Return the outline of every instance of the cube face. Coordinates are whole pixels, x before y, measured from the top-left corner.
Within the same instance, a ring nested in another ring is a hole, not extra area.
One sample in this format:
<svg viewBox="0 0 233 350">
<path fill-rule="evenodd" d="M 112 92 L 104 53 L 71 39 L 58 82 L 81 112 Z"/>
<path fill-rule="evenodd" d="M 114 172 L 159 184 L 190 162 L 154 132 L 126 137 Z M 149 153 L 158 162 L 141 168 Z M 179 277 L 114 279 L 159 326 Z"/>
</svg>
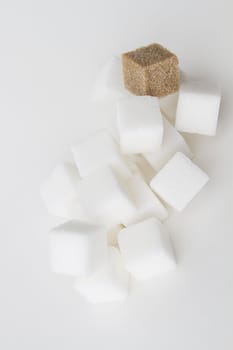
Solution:
<svg viewBox="0 0 233 350">
<path fill-rule="evenodd" d="M 71 221 L 59 226 L 50 231 L 49 237 L 50 241 L 50 262 L 52 271 L 57 273 L 78 276 L 88 275 L 96 270 L 103 262 L 106 257 L 107 243 L 106 233 L 104 229 L 100 227 L 86 223 L 77 221 Z"/>
<path fill-rule="evenodd" d="M 188 81 L 188 82 L 182 84 L 181 87 L 178 100 L 176 120 L 176 128 L 181 131 L 186 132 L 212 136 L 216 134 L 216 130 L 217 126 L 219 110 L 220 106 L 220 99 L 221 99 L 219 90 L 215 87 L 207 86 L 198 82 L 192 82 Z"/>
<path fill-rule="evenodd" d="M 42 185 L 40 190 L 41 196 L 50 214 L 52 215 L 69 219 L 87 219 L 87 216 L 84 210 L 80 204 L 77 197 L 77 192 L 78 186 L 80 179 L 77 168 L 73 163 L 63 162 L 56 167 L 53 171 L 49 177 Z"/>
<path fill-rule="evenodd" d="M 140 48 L 134 51 L 123 54 L 122 58 L 124 77 L 124 81 L 126 88 L 136 95 L 149 95 L 161 97 L 176 92 L 179 88 L 179 75 L 178 60 L 176 56 L 158 44 L 153 44 L 146 47 Z"/>
<path fill-rule="evenodd" d="M 171 243 L 168 234 L 162 224 L 156 218 L 151 218 L 130 226 L 122 230 L 119 235 L 119 246 L 124 259 L 127 270 L 137 279 L 143 280 L 160 274 L 175 268 L 175 260 Z"/>
<path fill-rule="evenodd" d="M 162 221 L 166 219 L 168 215 L 167 209 L 163 205 L 157 197 L 152 191 L 140 175 L 136 174 L 127 182 L 128 187 L 137 208 L 136 215 L 135 215 L 122 223 L 126 226 L 133 224 L 138 222 L 154 216 L 155 217 Z"/>
<path fill-rule="evenodd" d="M 178 92 L 175 93 L 171 94 L 170 94 L 159 99 L 160 108 L 162 112 L 169 121 L 173 123 L 175 121 L 176 117 L 176 112 L 178 100 Z"/>
<path fill-rule="evenodd" d="M 73 157 L 74 155 L 75 162 L 79 170 L 81 177 L 85 177 L 89 175 L 95 171 L 103 166 L 107 165 L 111 165 L 119 175 L 123 178 L 128 178 L 132 175 L 124 159 L 120 153 L 120 149 L 116 142 L 110 134 L 105 130 L 101 130 L 92 135 L 83 142 L 77 145 L 72 147 Z"/>
<path fill-rule="evenodd" d="M 95 303 L 111 302 L 116 301 L 121 301 L 125 299 L 128 293 L 128 288 L 129 276 L 128 272 L 124 270 L 121 257 L 118 250 L 113 247 L 109 247 L 108 252 L 108 257 L 105 264 L 93 275 L 88 279 L 77 279 L 75 285 L 75 289 L 90 302 Z"/>
<path fill-rule="evenodd" d="M 155 64 L 150 66 L 146 69 L 146 73 L 149 78 L 148 81 L 148 87 L 149 95 L 154 96 L 162 97 L 177 92 L 179 89 L 179 70 L 176 56 L 168 58 L 163 61 L 159 64 Z"/>
<path fill-rule="evenodd" d="M 148 151 L 148 152 L 161 145 L 163 136 L 163 121 L 158 102 L 156 99 L 148 96 L 141 96 L 139 97 L 132 97 L 120 100 L 117 105 L 117 123 L 120 139 L 121 149 L 123 153 L 142 153 Z"/>
<path fill-rule="evenodd" d="M 128 97 L 129 93 L 124 87 L 122 68 L 122 66 L 120 58 L 113 56 L 103 67 L 96 78 L 93 91 L 92 96 L 93 101 L 99 103 L 112 103 L 116 101 L 121 98 Z"/>
<path fill-rule="evenodd" d="M 79 187 L 79 196 L 81 204 L 83 205 L 89 217 L 94 221 L 109 228 L 121 223 L 129 217 L 135 214 L 136 208 L 134 203 L 127 188 L 110 167 L 104 167 L 82 180 Z"/>
<path fill-rule="evenodd" d="M 164 135 L 162 145 L 159 149 L 156 149 L 152 152 L 144 153 L 143 155 L 150 165 L 157 171 L 159 171 L 172 157 L 175 153 L 180 152 L 184 153 L 188 157 L 192 159 L 193 155 L 189 147 L 183 137 L 170 123 L 165 117 L 164 119 Z"/>
<path fill-rule="evenodd" d="M 177 152 L 170 160 L 151 181 L 151 188 L 166 202 L 175 209 L 179 211 L 183 210 L 209 180 L 208 174 L 206 174 L 188 158 L 184 154 Z"/>
<path fill-rule="evenodd" d="M 148 82 L 146 75 L 146 69 L 142 67 L 137 63 L 130 59 L 127 54 L 123 54 L 122 56 L 122 60 L 124 77 L 124 84 L 126 88 L 127 89 L 134 94 L 138 96 L 149 95 Z"/>
</svg>

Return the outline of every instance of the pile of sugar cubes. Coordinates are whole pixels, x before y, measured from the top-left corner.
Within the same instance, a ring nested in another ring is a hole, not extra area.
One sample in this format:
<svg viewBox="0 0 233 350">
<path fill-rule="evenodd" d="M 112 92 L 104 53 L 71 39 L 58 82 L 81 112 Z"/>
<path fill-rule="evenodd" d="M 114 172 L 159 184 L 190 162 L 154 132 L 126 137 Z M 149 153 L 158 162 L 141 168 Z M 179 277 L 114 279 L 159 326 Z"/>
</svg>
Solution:
<svg viewBox="0 0 233 350">
<path fill-rule="evenodd" d="M 168 217 L 168 210 L 182 211 L 210 179 L 208 175 L 193 162 L 193 154 L 180 132 L 197 133 L 203 135 L 215 135 L 220 105 L 220 93 L 217 87 L 180 77 L 178 60 L 175 55 L 160 45 L 153 44 L 122 55 L 122 60 L 116 56 L 109 60 L 97 77 L 93 91 L 93 100 L 97 103 L 110 103 L 116 106 L 117 139 L 106 129 L 99 130 L 71 148 L 74 162 L 61 162 L 41 186 L 41 195 L 50 214 L 64 219 L 65 223 L 52 229 L 49 234 L 51 270 L 56 273 L 74 276 L 74 287 L 84 298 L 93 303 L 118 301 L 127 298 L 130 279 L 144 280 L 168 273 L 176 268 L 178 259 L 175 255 L 173 244 L 164 223 Z"/>
</svg>

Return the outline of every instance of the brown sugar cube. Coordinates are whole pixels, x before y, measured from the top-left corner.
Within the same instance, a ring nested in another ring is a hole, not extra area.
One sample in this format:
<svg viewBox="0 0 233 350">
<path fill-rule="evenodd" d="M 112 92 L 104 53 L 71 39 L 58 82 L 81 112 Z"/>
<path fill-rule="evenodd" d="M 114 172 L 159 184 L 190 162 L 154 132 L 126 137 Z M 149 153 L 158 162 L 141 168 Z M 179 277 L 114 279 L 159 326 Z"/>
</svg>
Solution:
<svg viewBox="0 0 233 350">
<path fill-rule="evenodd" d="M 122 57 L 124 80 L 125 87 L 136 95 L 148 95 L 161 97 L 178 91 L 179 87 L 179 62 L 177 56 L 172 53 L 165 48 L 158 44 L 151 44 L 151 45 L 137 49 L 134 51 L 128 52 L 123 54 Z"/>
</svg>

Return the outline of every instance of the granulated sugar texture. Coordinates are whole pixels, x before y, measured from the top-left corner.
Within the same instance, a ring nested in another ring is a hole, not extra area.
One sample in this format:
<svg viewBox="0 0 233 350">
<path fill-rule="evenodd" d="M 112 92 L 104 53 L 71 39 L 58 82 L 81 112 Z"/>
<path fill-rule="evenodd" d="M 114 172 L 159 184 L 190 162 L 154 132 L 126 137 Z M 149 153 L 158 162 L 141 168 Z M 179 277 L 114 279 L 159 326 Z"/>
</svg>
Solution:
<svg viewBox="0 0 233 350">
<path fill-rule="evenodd" d="M 148 95 L 161 97 L 178 91 L 179 87 L 179 69 L 177 56 L 172 53 L 165 48 L 158 44 L 151 44 L 151 45 L 137 49 L 133 51 L 125 53 L 122 56 L 124 79 L 124 83 L 126 88 L 136 95 Z"/>
</svg>

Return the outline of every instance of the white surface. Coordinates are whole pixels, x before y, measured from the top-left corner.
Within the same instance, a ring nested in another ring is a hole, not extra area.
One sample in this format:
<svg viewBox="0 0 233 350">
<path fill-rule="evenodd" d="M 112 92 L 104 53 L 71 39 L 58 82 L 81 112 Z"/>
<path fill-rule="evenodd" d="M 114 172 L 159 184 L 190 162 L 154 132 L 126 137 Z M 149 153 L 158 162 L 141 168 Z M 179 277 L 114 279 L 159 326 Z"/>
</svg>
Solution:
<svg viewBox="0 0 233 350">
<path fill-rule="evenodd" d="M 219 112 L 221 96 L 219 87 L 211 84 L 207 84 L 201 81 L 197 82 L 188 81 L 181 83 L 179 92 L 179 96 L 177 105 L 176 118 L 175 126 L 179 131 L 197 134 L 213 136 L 216 134 Z"/>
<path fill-rule="evenodd" d="M 233 98 L 232 2 L 219 0 L 175 1 L 162 0 L 128 1 L 126 6 L 131 12 L 130 17 L 123 0 L 94 1 L 54 0 L 29 1 L 3 0 L 0 4 L 0 31 L 1 53 L 0 78 L 1 206 L 0 267 L 1 276 L 0 301 L 0 348 L 6 350 L 96 349 L 107 350 L 131 349 L 166 350 L 233 350 L 232 324 L 233 320 L 233 269 L 232 198 L 233 160 L 232 156 Z M 71 145 L 77 142 L 113 115 L 114 109 L 110 105 L 107 112 L 100 108 L 95 112 L 89 101 L 89 92 L 97 72 L 107 59 L 114 54 L 135 48 L 156 41 L 165 45 L 179 56 L 182 69 L 193 76 L 209 76 L 219 81 L 223 95 L 218 129 L 216 137 L 189 136 L 189 142 L 197 157 L 196 161 L 211 176 L 211 180 L 199 195 L 199 200 L 191 203 L 182 213 L 173 215 L 167 223 L 178 257 L 178 268 L 172 275 L 171 279 L 164 278 L 135 286 L 129 299 L 121 305 L 93 308 L 81 300 L 73 288 L 73 280 L 50 273 L 48 258 L 48 229 L 54 222 L 47 214 L 39 195 L 39 186 L 66 153 Z"/>
<path fill-rule="evenodd" d="M 91 276 L 88 278 L 77 278 L 75 284 L 75 289 L 85 298 L 90 302 L 93 303 L 117 302 L 122 301 L 128 296 L 129 278 L 129 273 L 124 269 L 122 258 L 118 249 L 114 247 L 108 247 L 108 256 L 105 264 L 100 268 Z"/>
<path fill-rule="evenodd" d="M 135 154 L 153 151 L 161 146 L 163 137 L 163 120 L 160 109 L 158 99 L 148 96 L 133 96 L 133 97 L 122 99 L 117 102 L 117 123 L 121 148 L 122 152 L 127 154 Z"/>
<path fill-rule="evenodd" d="M 152 217 L 138 223 L 131 225 L 124 229 L 119 233 L 118 240 L 120 251 L 121 251 L 125 267 L 132 275 L 137 280 L 146 280 L 171 271 L 175 269 L 176 265 L 172 247 L 169 236 L 165 228 L 158 219 Z"/>
<path fill-rule="evenodd" d="M 66 274 L 76 276 L 87 276 L 94 273 L 106 262 L 107 254 L 107 232 L 101 227 L 84 222 L 78 221 L 68 221 L 63 224 L 57 226 L 50 231 L 49 236 L 50 267 L 52 272 L 60 274 Z"/>
</svg>

